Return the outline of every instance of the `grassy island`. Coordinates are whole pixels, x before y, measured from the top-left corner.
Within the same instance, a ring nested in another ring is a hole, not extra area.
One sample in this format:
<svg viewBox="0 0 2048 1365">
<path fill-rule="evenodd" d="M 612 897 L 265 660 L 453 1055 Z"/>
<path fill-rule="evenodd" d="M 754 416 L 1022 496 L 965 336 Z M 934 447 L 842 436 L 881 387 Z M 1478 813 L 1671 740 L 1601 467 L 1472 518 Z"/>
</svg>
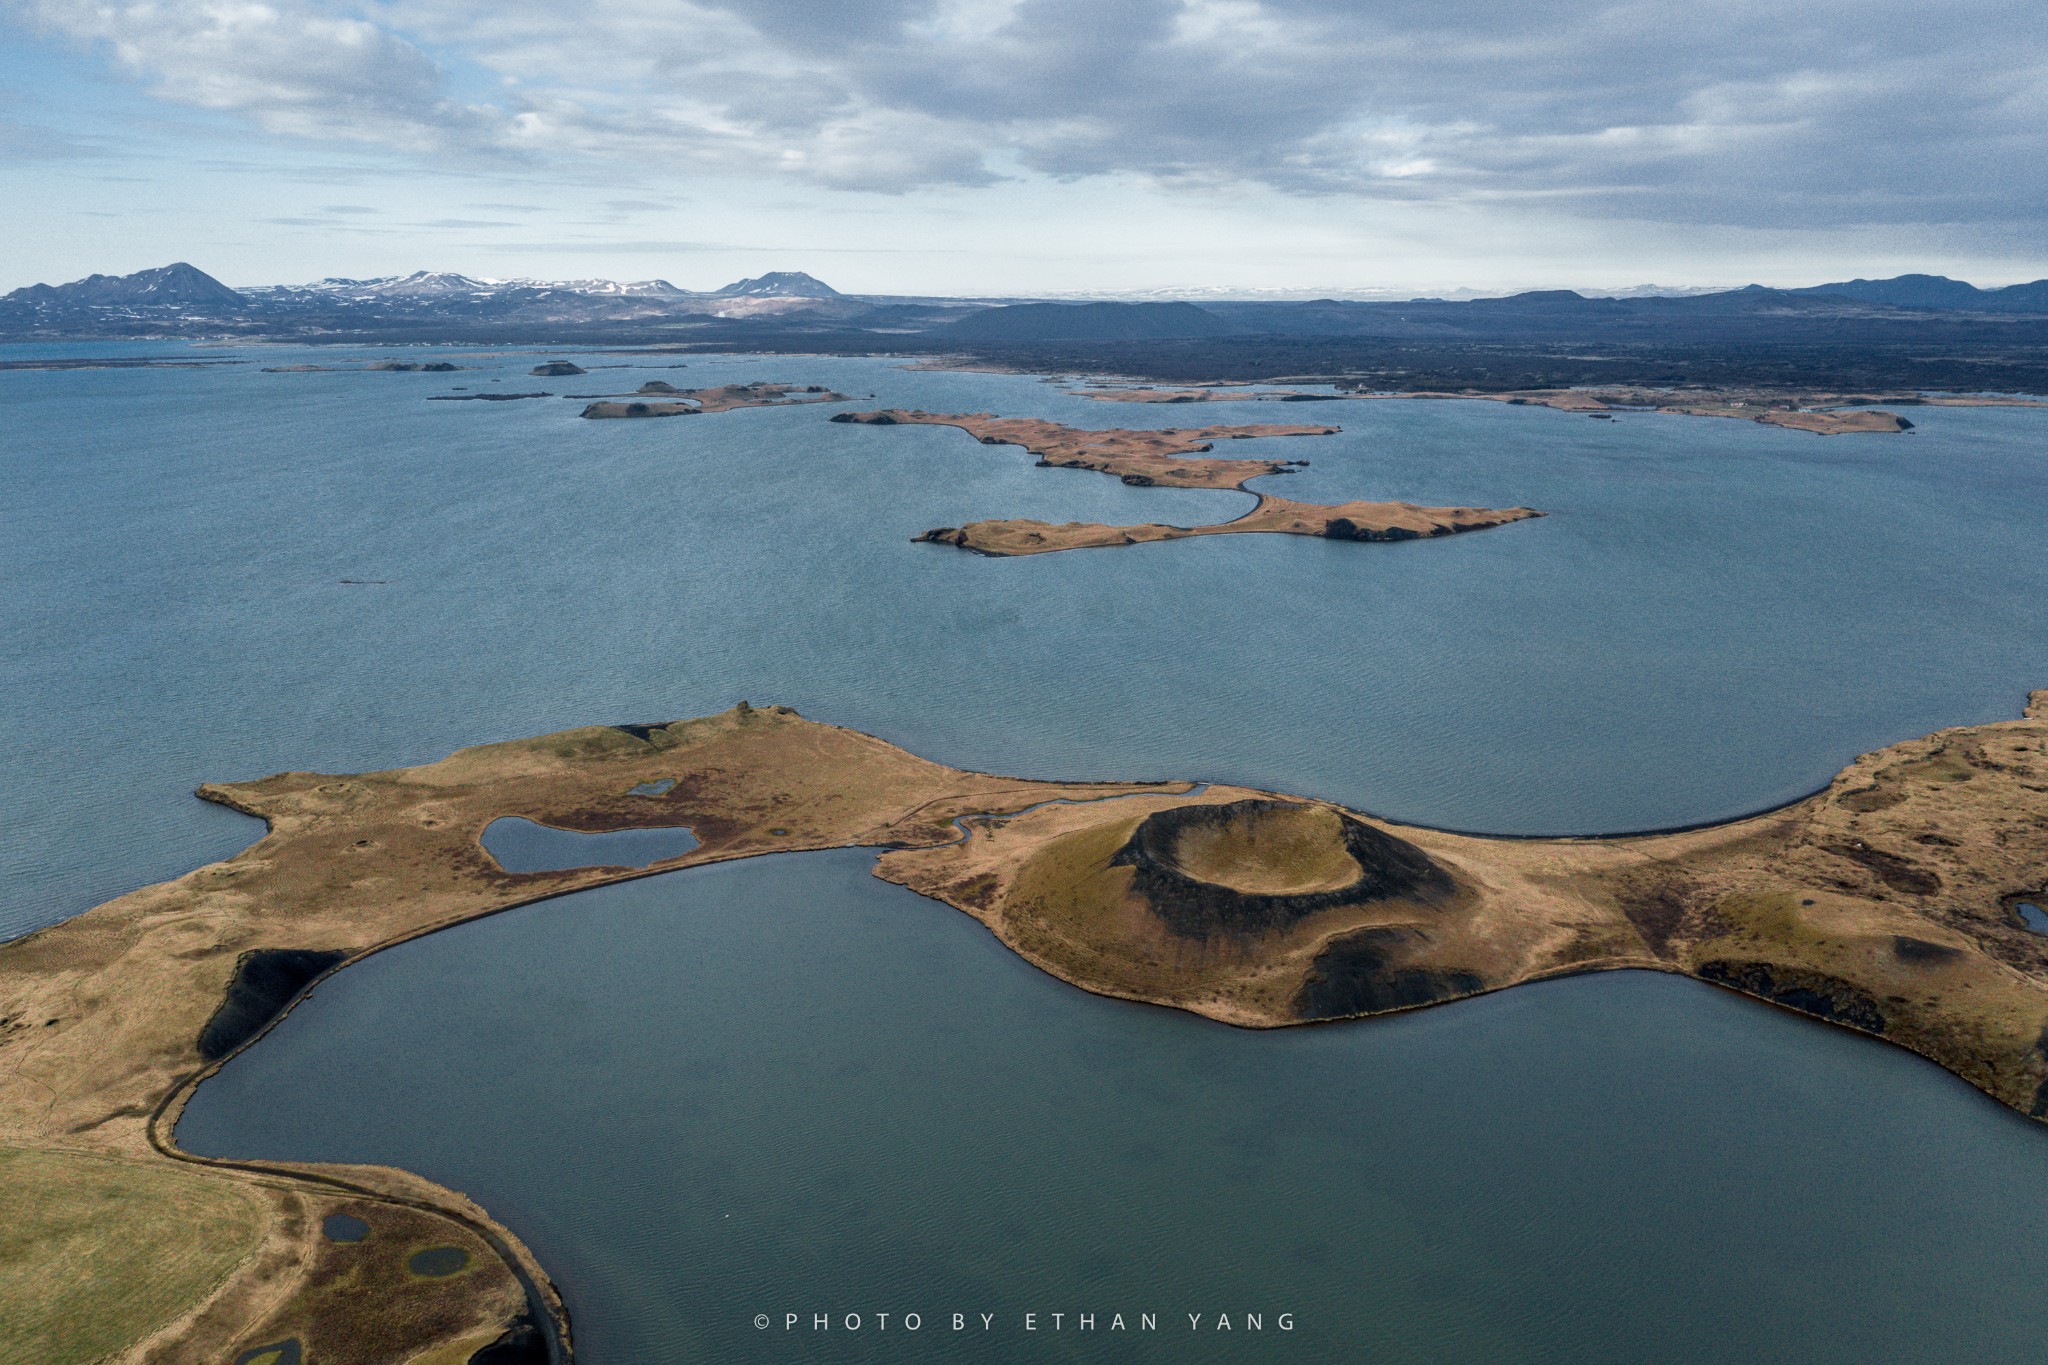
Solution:
<svg viewBox="0 0 2048 1365">
<path fill-rule="evenodd" d="M 464 750 L 422 767 L 344 776 L 299 772 L 201 788 L 201 796 L 264 818 L 269 833 L 246 851 L 0 947 L 0 1177 L 14 1238 L 0 1227 L 0 1340 L 16 1359 L 221 1362 L 296 1350 L 319 1362 L 459 1362 L 539 1346 L 533 1312 L 559 1320 L 559 1299 L 519 1240 L 464 1197 L 400 1170 L 197 1158 L 175 1148 L 175 1117 L 197 1083 L 326 975 L 389 945 L 507 908 L 626 878 L 774 851 L 878 847 L 877 875 L 964 910 L 1032 964 L 1086 989 L 1258 1028 L 1383 1013 L 1571 973 L 1629 967 L 1684 974 L 1913 1049 L 2022 1113 L 2048 1118 L 2048 942 L 2016 917 L 2048 868 L 2048 690 L 2017 720 L 1945 731 L 1864 755 L 1814 796 L 1775 811 L 1696 831 L 1610 838 L 1498 839 L 1431 831 L 1269 791 L 1182 783 L 1055 783 L 998 777 L 934 764 L 873 737 L 768 706 L 664 725 L 595 726 Z M 483 828 L 506 815 L 578 831 L 688 825 L 700 846 L 643 872 L 615 866 L 509 874 L 480 845 Z"/>
<path fill-rule="evenodd" d="M 848 401 L 846 396 L 816 385 L 801 386 L 773 383 L 752 383 L 683 390 L 660 380 L 643 384 L 637 394 L 626 396 L 625 401 L 598 401 L 589 403 L 579 415 L 591 419 L 608 419 L 657 417 L 722 412 L 745 408 L 772 407 Z"/>
<path fill-rule="evenodd" d="M 984 444 L 1015 444 L 1035 455 L 1039 467 L 1080 469 L 1114 475 L 1127 485 L 1245 491 L 1259 500 L 1251 511 L 1229 522 L 1191 527 L 1154 523 L 1126 526 L 1085 523 L 1054 524 L 1030 519 L 987 520 L 929 530 L 913 538 L 921 542 L 952 544 L 993 558 L 1134 544 L 1218 534 L 1277 533 L 1362 541 L 1412 540 L 1486 529 L 1543 514 L 1527 507 L 1503 510 L 1456 507 L 1424 507 L 1402 502 L 1355 502 L 1333 505 L 1300 502 L 1245 488 L 1250 479 L 1288 473 L 1309 461 L 1185 457 L 1204 455 L 1220 440 L 1337 434 L 1339 428 L 1321 425 L 1240 425 L 1158 430 L 1087 430 L 1040 419 L 1005 419 L 986 414 L 935 414 L 910 409 L 836 414 L 832 421 L 873 425 L 942 425 L 960 428 Z"/>
</svg>

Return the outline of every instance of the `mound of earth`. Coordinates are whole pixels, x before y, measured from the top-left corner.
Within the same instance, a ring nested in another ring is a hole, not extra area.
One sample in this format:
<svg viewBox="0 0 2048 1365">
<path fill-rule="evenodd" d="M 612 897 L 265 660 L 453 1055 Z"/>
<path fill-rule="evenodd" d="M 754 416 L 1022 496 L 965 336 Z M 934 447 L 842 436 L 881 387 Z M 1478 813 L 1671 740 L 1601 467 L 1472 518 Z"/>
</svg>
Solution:
<svg viewBox="0 0 2048 1365">
<path fill-rule="evenodd" d="M 1177 806 L 1156 812 L 1142 821 L 1110 864 L 1134 868 L 1133 887 L 1176 935 L 1203 940 L 1219 933 L 1247 938 L 1281 930 L 1318 911 L 1394 899 L 1437 900 L 1454 891 L 1453 879 L 1421 849 L 1329 806 L 1261 798 L 1226 803 Z"/>
</svg>

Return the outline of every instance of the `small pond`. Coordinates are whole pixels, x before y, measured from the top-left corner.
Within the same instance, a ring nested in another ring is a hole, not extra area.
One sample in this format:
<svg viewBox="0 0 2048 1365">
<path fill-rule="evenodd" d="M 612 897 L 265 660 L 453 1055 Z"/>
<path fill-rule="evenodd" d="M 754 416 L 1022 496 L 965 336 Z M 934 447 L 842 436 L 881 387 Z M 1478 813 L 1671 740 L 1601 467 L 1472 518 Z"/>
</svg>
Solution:
<svg viewBox="0 0 2048 1365">
<path fill-rule="evenodd" d="M 508 873 L 526 873 L 598 866 L 641 868 L 688 853 L 700 843 L 686 826 L 629 829 L 591 833 L 559 829 L 517 817 L 504 817 L 491 822 L 481 835 L 485 851 Z"/>
</svg>

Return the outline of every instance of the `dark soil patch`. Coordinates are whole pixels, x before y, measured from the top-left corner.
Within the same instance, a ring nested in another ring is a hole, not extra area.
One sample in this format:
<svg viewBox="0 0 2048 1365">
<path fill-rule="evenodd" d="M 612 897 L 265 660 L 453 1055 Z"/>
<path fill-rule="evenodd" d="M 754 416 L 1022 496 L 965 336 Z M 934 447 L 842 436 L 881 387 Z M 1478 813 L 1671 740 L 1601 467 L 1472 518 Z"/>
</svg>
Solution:
<svg viewBox="0 0 2048 1365">
<path fill-rule="evenodd" d="M 1942 883 L 1938 875 L 1901 856 L 1877 849 L 1859 840 L 1824 845 L 1825 850 L 1857 863 L 1872 873 L 1884 884 L 1894 890 L 1917 895 L 1928 895 L 1940 891 Z"/>
<path fill-rule="evenodd" d="M 219 1061 L 261 1031 L 313 980 L 346 958 L 348 953 L 340 950 L 264 949 L 242 953 L 223 1001 L 199 1035 L 198 1048 L 207 1061 Z"/>
<path fill-rule="evenodd" d="M 1485 984 L 1477 974 L 1457 968 L 1428 968 L 1402 965 L 1426 948 L 1427 938 L 1420 930 L 1398 927 L 1368 927 L 1335 939 L 1318 954 L 1293 1003 L 1298 1017 L 1307 1020 L 1338 1018 L 1420 1006 L 1479 992 Z"/>
</svg>

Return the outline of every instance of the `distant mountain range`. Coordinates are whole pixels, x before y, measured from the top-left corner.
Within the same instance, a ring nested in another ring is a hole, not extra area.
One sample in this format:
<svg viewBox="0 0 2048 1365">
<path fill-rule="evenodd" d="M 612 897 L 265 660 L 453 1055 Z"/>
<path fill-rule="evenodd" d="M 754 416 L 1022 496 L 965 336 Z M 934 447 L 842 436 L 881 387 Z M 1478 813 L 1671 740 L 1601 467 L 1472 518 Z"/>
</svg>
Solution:
<svg viewBox="0 0 2048 1365">
<path fill-rule="evenodd" d="M 539 340 L 605 337 L 709 342 L 796 333 L 883 345 L 894 337 L 973 348 L 1073 342 L 1190 342 L 1221 338 L 1356 338 L 1408 343 L 1458 342 L 1671 341 L 1702 343 L 1931 337 L 1930 328 L 2002 337 L 2017 326 L 2048 341 L 2048 280 L 1990 290 L 1938 276 L 1914 275 L 1786 289 L 1755 287 L 1711 293 L 1587 297 L 1571 290 L 1536 291 L 1496 298 L 1387 300 L 1250 300 L 1062 302 L 847 296 L 803 272 L 773 272 L 701 293 L 665 281 L 486 279 L 444 272 L 234 289 L 185 262 L 124 276 L 96 275 L 64 285 L 35 284 L 0 297 L 0 337 L 224 335 L 312 339 L 455 340 Z"/>
<path fill-rule="evenodd" d="M 1919 274 L 1909 274 L 1883 280 L 1861 279 L 1786 291 L 1801 294 L 1829 294 L 1906 308 L 1999 312 L 2048 311 L 2048 279 L 1987 290 L 1948 277 Z"/>
<path fill-rule="evenodd" d="M 249 301 L 240 293 L 189 264 L 182 262 L 121 276 L 95 274 L 65 285 L 34 284 L 0 297 L 0 304 L 15 308 L 60 309 L 83 308 L 129 308 L 242 309 Z"/>
<path fill-rule="evenodd" d="M 1222 335 L 1234 330 L 1228 321 L 1216 313 L 1187 302 L 1089 303 L 1028 303 L 987 308 L 942 327 L 947 336 L 970 340 L 1032 340 L 1102 339 L 1111 340 L 1203 337 Z"/>
</svg>

